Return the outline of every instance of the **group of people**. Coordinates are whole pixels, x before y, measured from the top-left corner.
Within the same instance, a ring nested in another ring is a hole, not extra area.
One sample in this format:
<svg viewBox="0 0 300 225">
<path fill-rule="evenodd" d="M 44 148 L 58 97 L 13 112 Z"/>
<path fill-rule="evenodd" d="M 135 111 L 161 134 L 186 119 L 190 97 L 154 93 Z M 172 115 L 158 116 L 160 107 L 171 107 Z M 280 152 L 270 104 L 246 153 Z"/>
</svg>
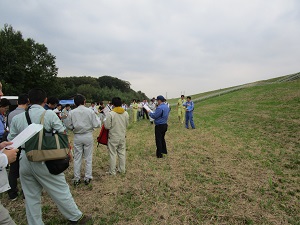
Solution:
<svg viewBox="0 0 300 225">
<path fill-rule="evenodd" d="M 40 118 L 44 113 L 44 129 L 50 133 L 54 132 L 65 133 L 66 127 L 74 133 L 74 176 L 73 181 L 75 186 L 80 185 L 80 172 L 81 162 L 84 157 L 86 162 L 84 182 L 87 185 L 92 181 L 92 176 L 93 130 L 101 125 L 101 120 L 96 112 L 85 106 L 86 100 L 83 95 L 78 94 L 74 97 L 75 109 L 71 110 L 68 105 L 62 110 L 56 99 L 52 98 L 47 99 L 47 93 L 42 89 L 36 88 L 29 91 L 28 95 L 24 94 L 20 95 L 18 99 L 18 107 L 13 111 L 9 113 L 5 120 L 4 115 L 8 110 L 9 102 L 5 99 L 0 100 L 1 123 L 4 130 L 9 130 L 7 137 L 8 140 L 12 140 L 28 126 L 25 111 L 29 114 L 32 123 L 40 123 Z M 91 224 L 93 218 L 84 214 L 80 211 L 73 198 L 63 172 L 57 175 L 50 174 L 44 162 L 33 162 L 28 159 L 25 152 L 26 143 L 18 149 L 5 149 L 13 143 L 5 141 L 0 143 L 0 192 L 8 191 L 10 200 L 16 200 L 20 194 L 17 187 L 19 176 L 22 187 L 22 190 L 25 200 L 26 215 L 28 224 L 40 225 L 44 224 L 42 220 L 41 199 L 41 193 L 44 189 L 53 200 L 64 217 L 69 220 L 69 224 Z M 114 176 L 116 172 L 125 173 L 126 134 L 126 130 L 129 123 L 129 115 L 122 106 L 122 100 L 118 97 L 114 97 L 109 105 L 110 107 L 102 120 L 105 128 L 110 130 L 109 135 L 108 149 L 110 157 L 110 162 L 109 173 Z M 13 225 L 15 224 L 8 212 L 0 203 L 0 224 L 6 224 Z M 6 168 L 10 163 L 9 175 L 13 174 L 12 179 L 8 179 Z M 116 158 L 117 154 L 120 160 L 116 171 Z M 0 97 L 3 96 L 2 89 L 2 85 L 0 82 Z M 3 138 L 4 134 L 0 136 Z"/>
<path fill-rule="evenodd" d="M 188 95 L 186 100 L 184 95 L 181 95 L 180 99 L 178 99 L 177 104 L 178 118 L 180 123 L 181 122 L 183 124 L 185 119 L 185 126 L 188 130 L 189 128 L 189 123 L 191 127 L 193 129 L 195 129 L 194 121 L 193 120 L 194 102 L 192 101 L 190 95 L 189 97 Z"/>
<path fill-rule="evenodd" d="M 41 116 L 45 111 L 44 118 L 44 129 L 50 133 L 54 131 L 63 133 L 70 129 L 74 134 L 74 174 L 73 183 L 75 187 L 81 184 L 81 169 L 82 159 L 85 159 L 85 171 L 83 179 L 84 184 L 89 185 L 93 178 L 92 173 L 92 160 L 94 144 L 93 133 L 94 129 L 103 125 L 109 132 L 108 145 L 107 145 L 109 156 L 109 169 L 107 173 L 111 175 L 116 175 L 116 173 L 125 173 L 126 169 L 126 132 L 129 122 L 129 115 L 126 107 L 119 97 L 114 97 L 110 103 L 106 106 L 102 103 L 97 107 L 92 103 L 90 107 L 86 107 L 86 98 L 82 95 L 78 94 L 74 97 L 74 101 L 76 108 L 71 110 L 70 105 L 66 105 L 63 110 L 56 98 L 47 98 L 47 95 L 43 89 L 37 88 L 31 90 L 26 94 L 20 95 L 18 99 L 18 107 L 8 115 L 6 123 L 0 123 L 0 129 L 9 130 L 6 141 L 0 143 L 0 192 L 8 191 L 10 199 L 14 200 L 18 198 L 17 178 L 20 177 L 25 203 L 27 220 L 28 224 L 43 224 L 42 218 L 41 201 L 41 193 L 44 188 L 56 204 L 59 210 L 66 219 L 68 219 L 70 224 L 86 224 L 92 222 L 92 217 L 84 214 L 80 211 L 73 198 L 63 172 L 57 175 L 50 174 L 44 162 L 33 162 L 28 160 L 25 151 L 25 144 L 18 149 L 4 149 L 12 144 L 9 140 L 12 140 L 28 126 L 25 114 L 26 109 L 29 113 L 32 123 L 40 123 Z M 151 99 L 150 103 L 144 100 L 141 108 L 134 99 L 130 107 L 132 110 L 133 122 L 137 121 L 139 107 L 149 121 L 155 125 L 156 158 L 163 158 L 163 155 L 168 153 L 165 139 L 165 135 L 168 129 L 168 119 L 170 111 L 170 107 L 163 96 L 160 95 L 155 98 Z M 183 124 L 183 117 L 185 117 L 187 129 L 189 121 L 192 128 L 195 128 L 193 121 L 193 113 L 194 105 L 189 96 L 186 101 L 182 95 L 178 102 L 178 115 L 179 119 Z M 0 224 L 15 224 L 6 209 L 0 203 Z M 0 118 L 3 122 L 5 120 L 1 117 L 8 109 L 8 104 L 6 100 L 0 101 Z M 6 167 L 10 163 L 9 178 L 7 178 Z M 0 84 L 0 96 L 3 96 L 1 82 Z M 117 156 L 119 160 L 117 164 Z"/>
<path fill-rule="evenodd" d="M 92 217 L 84 214 L 80 211 L 73 198 L 68 184 L 63 173 L 56 175 L 51 174 L 44 162 L 33 162 L 28 160 L 25 151 L 25 145 L 21 145 L 19 149 L 4 149 L 13 143 L 5 141 L 0 144 L 1 153 L 0 154 L 0 169 L 1 183 L 0 187 L 1 193 L 10 189 L 17 195 L 17 191 L 12 183 L 8 180 L 5 167 L 10 163 L 10 173 L 13 169 L 13 163 L 19 163 L 19 168 L 14 172 L 19 172 L 22 189 L 25 200 L 26 215 L 28 224 L 39 225 L 44 224 L 42 220 L 41 199 L 42 189 L 47 192 L 56 204 L 59 210 L 65 218 L 69 220 L 69 224 L 87 224 L 92 221 Z M 32 123 L 40 123 L 41 116 L 45 111 L 44 118 L 44 129 L 50 133 L 54 131 L 61 132 L 66 132 L 65 127 L 59 118 L 53 110 L 45 110 L 45 105 L 47 102 L 47 96 L 44 90 L 36 88 L 29 91 L 28 96 L 20 95 L 18 101 L 18 107 L 8 115 L 12 117 L 9 126 L 8 140 L 12 140 L 28 126 L 25 114 L 25 111 L 29 103 L 31 105 L 28 111 Z M 15 224 L 8 212 L 1 204 L 0 207 L 0 224 Z M 16 161 L 19 150 L 20 154 L 19 160 Z M 25 98 L 22 103 L 22 96 Z M 0 91 L 1 96 L 4 94 Z M 0 88 L 2 91 L 2 84 Z"/>
</svg>

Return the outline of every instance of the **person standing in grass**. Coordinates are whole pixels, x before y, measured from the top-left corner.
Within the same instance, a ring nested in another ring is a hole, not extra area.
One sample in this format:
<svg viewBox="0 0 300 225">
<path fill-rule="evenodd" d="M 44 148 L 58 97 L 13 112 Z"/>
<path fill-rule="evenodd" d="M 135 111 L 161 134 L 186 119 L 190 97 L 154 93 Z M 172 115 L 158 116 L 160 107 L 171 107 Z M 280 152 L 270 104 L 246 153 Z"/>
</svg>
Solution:
<svg viewBox="0 0 300 225">
<path fill-rule="evenodd" d="M 150 111 L 148 111 L 150 117 L 154 119 L 155 127 L 155 137 L 157 150 L 156 148 L 156 154 L 157 158 L 162 158 L 163 154 L 167 154 L 167 149 L 165 139 L 165 134 L 168 128 L 168 124 L 167 123 L 169 115 L 170 109 L 167 104 L 165 104 L 166 99 L 161 95 L 157 96 L 157 101 L 158 105 L 154 112 L 150 113 Z"/>
<path fill-rule="evenodd" d="M 122 102 L 119 97 L 115 97 L 111 100 L 114 107 L 111 112 L 108 113 L 104 122 L 105 128 L 109 130 L 108 148 L 109 156 L 109 164 L 110 164 L 108 173 L 111 175 L 116 175 L 116 158 L 118 155 L 119 161 L 119 165 L 118 163 L 117 171 L 121 173 L 125 173 L 126 153 L 126 130 L 129 123 L 129 116 L 127 112 L 122 108 Z"/>
<path fill-rule="evenodd" d="M 136 103 L 136 99 L 133 99 L 132 108 L 133 114 L 132 112 L 133 116 L 133 122 L 136 123 L 137 122 L 138 110 L 138 106 L 139 108 L 137 101 Z"/>
<path fill-rule="evenodd" d="M 78 208 L 73 198 L 63 172 L 57 175 L 50 174 L 45 162 L 33 162 L 28 160 L 26 154 L 25 150 L 22 150 L 20 157 L 20 179 L 25 199 L 25 203 L 27 220 L 27 224 L 32 225 L 43 225 L 44 223 L 42 219 L 42 211 L 41 196 L 43 189 L 48 193 L 57 206 L 62 215 L 69 220 L 69 224 L 87 224 L 92 221 L 91 216 L 85 216 Z M 40 124 L 41 116 L 44 112 L 44 128 L 48 133 L 52 133 L 54 130 L 61 133 L 65 132 L 65 128 L 60 120 L 52 110 L 47 110 L 45 111 L 44 106 L 47 101 L 46 93 L 43 89 L 35 88 L 28 92 L 29 101 L 32 105 L 28 111 L 30 118 L 33 123 Z M 25 112 L 23 112 L 13 117 L 11 122 L 10 131 L 8 135 L 8 140 L 12 140 L 28 126 L 28 123 L 26 119 Z"/>
<path fill-rule="evenodd" d="M 189 128 L 189 122 L 190 124 L 193 130 L 194 128 L 195 130 L 195 127 L 193 119 L 194 104 L 192 100 L 191 102 L 191 98 L 190 96 L 187 97 L 187 101 L 182 105 L 186 107 L 186 113 L 185 118 L 186 122 L 185 126 L 188 130 Z"/>
<path fill-rule="evenodd" d="M 155 98 L 152 98 L 149 104 L 148 103 L 149 108 L 153 111 L 151 112 L 155 112 L 156 106 Z M 150 123 L 153 124 L 154 123 L 154 119 L 149 116 Z"/>
<path fill-rule="evenodd" d="M 21 148 L 19 148 L 20 151 L 18 152 L 16 161 L 10 164 L 10 168 L 8 176 L 9 182 L 11 188 L 8 192 L 9 198 L 13 201 L 17 200 L 19 194 L 18 193 L 18 183 L 17 181 L 19 177 L 19 170 L 20 164 L 19 166 L 19 161 L 21 150 Z M 15 110 L 10 113 L 9 113 L 7 122 L 8 128 L 10 127 L 13 117 L 26 111 L 29 103 L 28 94 L 22 94 L 18 96 L 18 106 Z"/>
<path fill-rule="evenodd" d="M 6 167 L 9 163 L 12 163 L 16 161 L 17 157 L 18 149 L 12 149 L 6 150 L 5 147 L 11 145 L 12 143 L 13 142 L 8 142 L 4 141 L 6 142 L 0 142 L 0 193 L 2 193 L 10 189 L 9 180 L 8 182 Z M 15 223 L 11 217 L 7 209 L 0 203 L 0 224 L 4 224 L 15 225 Z M 2 88 L 2 84 L 0 81 L 0 103 L 1 101 L 1 96 L 3 96 Z"/>
<path fill-rule="evenodd" d="M 73 182 L 74 186 L 78 186 L 81 183 L 80 178 L 80 172 L 83 155 L 85 160 L 85 171 L 84 182 L 87 186 L 91 182 L 92 178 L 92 163 L 93 147 L 94 141 L 93 134 L 94 128 L 100 127 L 100 120 L 97 116 L 94 111 L 86 107 L 85 108 L 86 101 L 85 97 L 81 94 L 77 94 L 74 98 L 74 102 L 77 108 L 71 111 L 65 121 L 66 127 L 74 132 L 74 175 Z"/>
<path fill-rule="evenodd" d="M 179 122 L 181 122 L 183 124 L 185 117 L 185 110 L 186 110 L 185 106 L 182 105 L 186 102 L 186 101 L 184 97 L 186 96 L 183 95 L 182 94 L 180 99 L 178 99 L 177 106 L 178 116 Z"/>
</svg>

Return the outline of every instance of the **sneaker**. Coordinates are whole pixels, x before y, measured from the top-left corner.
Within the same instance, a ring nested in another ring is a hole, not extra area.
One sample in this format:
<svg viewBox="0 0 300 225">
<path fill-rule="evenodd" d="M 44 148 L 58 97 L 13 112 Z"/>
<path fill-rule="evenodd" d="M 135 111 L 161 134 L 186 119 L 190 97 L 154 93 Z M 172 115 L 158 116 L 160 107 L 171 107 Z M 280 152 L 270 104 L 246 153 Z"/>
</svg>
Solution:
<svg viewBox="0 0 300 225">
<path fill-rule="evenodd" d="M 89 185 L 92 179 L 88 178 L 84 180 L 85 185 Z"/>
<path fill-rule="evenodd" d="M 18 195 L 17 197 L 11 198 L 10 199 L 12 202 L 17 200 L 18 199 Z"/>
<path fill-rule="evenodd" d="M 79 180 L 75 180 L 74 179 L 73 184 L 75 187 L 80 186 L 78 185 L 82 182 Z"/>
<path fill-rule="evenodd" d="M 72 224 L 76 224 L 89 225 L 93 224 L 93 221 L 91 216 L 82 215 L 80 219 L 76 221 L 69 221 L 69 223 L 70 225 Z"/>
<path fill-rule="evenodd" d="M 18 193 L 10 193 L 9 196 L 10 201 L 16 201 L 18 198 Z"/>
</svg>

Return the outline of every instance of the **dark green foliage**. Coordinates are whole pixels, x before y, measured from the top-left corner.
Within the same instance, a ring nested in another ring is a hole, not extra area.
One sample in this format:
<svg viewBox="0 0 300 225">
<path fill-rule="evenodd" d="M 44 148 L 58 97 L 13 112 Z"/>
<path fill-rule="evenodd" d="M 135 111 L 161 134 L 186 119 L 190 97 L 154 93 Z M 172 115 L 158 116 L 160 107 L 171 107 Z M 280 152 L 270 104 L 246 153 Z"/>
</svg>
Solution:
<svg viewBox="0 0 300 225">
<path fill-rule="evenodd" d="M 17 95 L 20 93 L 26 92 L 33 87 L 43 87 L 49 94 L 53 94 L 53 87 L 55 87 L 56 78 L 58 69 L 55 64 L 55 57 L 50 53 L 45 45 L 37 43 L 32 39 L 24 40 L 20 31 L 16 31 L 10 26 L 6 24 L 0 32 L 0 80 L 4 83 L 4 92 L 8 95 Z"/>
</svg>

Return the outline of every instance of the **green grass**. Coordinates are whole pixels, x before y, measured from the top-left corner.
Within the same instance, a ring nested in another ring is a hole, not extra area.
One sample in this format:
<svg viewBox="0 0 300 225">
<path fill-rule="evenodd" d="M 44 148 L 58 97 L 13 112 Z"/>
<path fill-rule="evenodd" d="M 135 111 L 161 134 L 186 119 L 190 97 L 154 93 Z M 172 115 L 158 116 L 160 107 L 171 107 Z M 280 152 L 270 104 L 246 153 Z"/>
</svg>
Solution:
<svg viewBox="0 0 300 225">
<path fill-rule="evenodd" d="M 94 179 L 91 186 L 82 185 L 76 189 L 71 186 L 72 193 L 80 209 L 84 212 L 93 215 L 96 224 L 300 224 L 300 112 L 300 80 L 291 82 L 251 87 L 200 102 L 195 105 L 194 117 L 196 130 L 188 130 L 178 122 L 176 109 L 172 109 L 169 120 L 169 127 L 166 137 L 169 154 L 164 159 L 156 159 L 155 154 L 154 126 L 145 120 L 130 125 L 127 134 L 127 154 L 126 175 L 113 177 L 104 174 L 108 169 L 108 156 L 106 147 L 100 146 L 94 151 L 93 171 Z M 65 220 L 47 194 L 43 194 L 43 213 L 45 224 L 65 224 Z M 26 224 L 24 205 L 23 201 L 9 202 L 3 194 L 0 200 L 10 211 L 17 224 Z M 67 181 L 71 184 L 72 166 L 66 173 Z"/>
</svg>

